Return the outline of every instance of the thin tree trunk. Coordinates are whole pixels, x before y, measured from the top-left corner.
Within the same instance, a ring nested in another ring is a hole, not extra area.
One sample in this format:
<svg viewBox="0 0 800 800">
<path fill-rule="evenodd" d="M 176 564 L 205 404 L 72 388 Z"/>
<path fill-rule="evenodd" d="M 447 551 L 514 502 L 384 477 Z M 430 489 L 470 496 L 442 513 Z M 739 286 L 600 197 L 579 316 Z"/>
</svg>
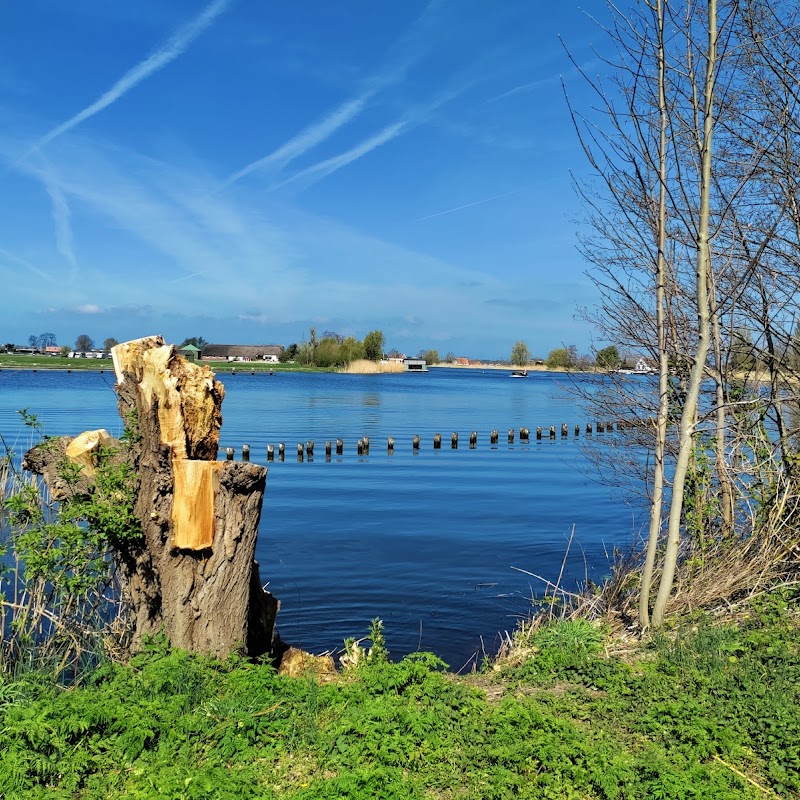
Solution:
<svg viewBox="0 0 800 800">
<path fill-rule="evenodd" d="M 710 344 L 709 276 L 710 272 L 710 201 L 712 154 L 712 138 L 714 123 L 714 89 L 716 62 L 717 28 L 717 0 L 708 0 L 708 49 L 705 74 L 703 128 L 700 158 L 701 173 L 696 266 L 696 307 L 698 318 L 698 336 L 685 404 L 682 412 L 679 433 L 679 449 L 673 482 L 664 562 L 659 589 L 653 611 L 652 625 L 659 626 L 663 623 L 666 605 L 672 590 L 679 548 L 686 474 L 695 441 L 698 401 Z"/>
<path fill-rule="evenodd" d="M 649 602 L 655 562 L 661 528 L 664 484 L 664 463 L 669 404 L 669 363 L 668 365 L 665 309 L 666 297 L 666 233 L 667 129 L 668 123 L 665 88 L 664 16 L 663 0 L 656 0 L 656 21 L 658 32 L 658 96 L 660 120 L 659 145 L 659 192 L 657 229 L 656 306 L 656 324 L 658 339 L 659 371 L 659 400 L 656 424 L 655 457 L 648 540 L 639 597 L 639 625 L 644 630 L 650 626 Z"/>
<path fill-rule="evenodd" d="M 722 357 L 721 332 L 716 300 L 716 289 L 712 286 L 710 294 L 710 309 L 713 347 L 716 367 L 715 374 L 716 422 L 716 469 L 720 492 L 720 511 L 723 538 L 733 534 L 734 502 L 733 487 L 726 457 L 727 438 L 726 431 L 727 418 L 724 375 L 725 368 Z"/>
</svg>

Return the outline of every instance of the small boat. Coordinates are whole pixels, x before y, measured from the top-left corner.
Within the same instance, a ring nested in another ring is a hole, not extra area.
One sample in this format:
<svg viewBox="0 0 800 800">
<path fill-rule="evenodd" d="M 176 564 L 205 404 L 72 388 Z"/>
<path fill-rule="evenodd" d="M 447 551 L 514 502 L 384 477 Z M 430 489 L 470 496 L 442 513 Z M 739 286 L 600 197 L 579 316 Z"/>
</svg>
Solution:
<svg viewBox="0 0 800 800">
<path fill-rule="evenodd" d="M 524 378 L 528 377 L 528 372 L 525 368 L 521 370 L 513 370 L 511 374 L 511 378 Z"/>
</svg>

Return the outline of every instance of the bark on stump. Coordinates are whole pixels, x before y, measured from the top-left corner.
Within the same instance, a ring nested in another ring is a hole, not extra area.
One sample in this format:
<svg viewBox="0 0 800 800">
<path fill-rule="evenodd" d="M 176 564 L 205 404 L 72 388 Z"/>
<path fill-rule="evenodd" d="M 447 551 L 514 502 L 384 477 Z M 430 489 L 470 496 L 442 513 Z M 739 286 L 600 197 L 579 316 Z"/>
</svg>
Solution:
<svg viewBox="0 0 800 800">
<path fill-rule="evenodd" d="M 271 650 L 278 601 L 263 590 L 254 556 L 267 469 L 259 464 L 216 461 L 224 389 L 209 367 L 188 362 L 160 337 L 149 337 L 121 344 L 112 349 L 119 411 L 129 433 L 126 454 L 139 477 L 134 510 L 143 532 L 141 541 L 117 545 L 114 554 L 122 579 L 124 600 L 132 607 L 133 651 L 139 648 L 143 638 L 163 630 L 173 646 L 221 657 L 235 651 L 257 656 Z M 43 475 L 54 493 L 58 493 L 57 460 L 65 456 L 80 464 L 88 486 L 91 482 L 92 448 L 107 440 L 105 430 L 31 450 L 25 457 L 24 467 Z"/>
</svg>

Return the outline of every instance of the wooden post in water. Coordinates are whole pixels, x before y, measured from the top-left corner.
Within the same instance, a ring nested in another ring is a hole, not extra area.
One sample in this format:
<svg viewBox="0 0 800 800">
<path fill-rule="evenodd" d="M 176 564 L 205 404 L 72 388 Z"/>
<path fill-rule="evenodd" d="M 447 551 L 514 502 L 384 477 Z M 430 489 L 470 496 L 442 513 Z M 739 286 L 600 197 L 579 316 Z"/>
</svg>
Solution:
<svg viewBox="0 0 800 800">
<path fill-rule="evenodd" d="M 314 451 L 314 441 L 306 441 L 306 453 L 310 461 L 313 457 Z"/>
<path fill-rule="evenodd" d="M 267 447 L 267 459 L 268 463 L 274 462 L 274 445 L 270 444 Z"/>
<path fill-rule="evenodd" d="M 435 433 L 433 441 L 433 445 L 434 449 L 440 449 L 441 447 L 441 434 L 439 433 Z"/>
<path fill-rule="evenodd" d="M 249 462 L 250 458 L 250 448 L 249 444 L 242 444 L 242 462 Z"/>
<path fill-rule="evenodd" d="M 285 444 L 281 441 L 278 446 L 278 450 L 279 460 L 281 462 L 283 462 L 285 458 Z"/>
<path fill-rule="evenodd" d="M 341 455 L 343 454 L 344 446 L 343 440 L 339 438 L 337 438 L 336 443 L 336 453 L 337 455 Z"/>
<path fill-rule="evenodd" d="M 592 425 L 591 423 L 587 423 L 586 426 L 586 433 L 587 435 L 591 435 L 592 433 Z"/>
<path fill-rule="evenodd" d="M 598 433 L 602 433 L 606 430 L 605 429 L 604 423 L 600 422 L 598 422 L 596 426 L 596 429 Z"/>
<path fill-rule="evenodd" d="M 297 459 L 298 463 L 304 462 L 304 449 L 302 443 L 297 443 Z"/>
<path fill-rule="evenodd" d="M 389 455 L 393 455 L 394 451 L 394 438 L 390 436 L 387 441 L 387 447 L 388 453 Z"/>
<path fill-rule="evenodd" d="M 326 441 L 325 448 L 325 452 L 326 458 L 330 458 L 332 454 L 332 442 L 330 441 Z"/>
<path fill-rule="evenodd" d="M 575 425 L 574 433 L 575 437 L 579 437 L 580 433 L 580 425 L 578 424 Z"/>
<path fill-rule="evenodd" d="M 499 433 L 497 429 L 491 431 L 490 436 L 490 443 L 493 444 L 497 444 L 499 439 Z"/>
<path fill-rule="evenodd" d="M 412 440 L 412 450 L 418 451 L 420 448 L 420 436 L 415 434 Z"/>
<path fill-rule="evenodd" d="M 451 449 L 457 449 L 458 447 L 458 434 L 457 432 L 453 432 L 451 438 Z"/>
<path fill-rule="evenodd" d="M 364 454 L 368 456 L 369 452 L 370 441 L 368 436 L 365 436 L 362 438 L 364 450 Z"/>
<path fill-rule="evenodd" d="M 551 439 L 555 439 L 556 435 L 556 431 L 555 426 L 550 426 L 549 433 L 549 438 Z"/>
<path fill-rule="evenodd" d="M 536 439 L 541 441 L 542 437 L 542 430 L 543 430 L 541 426 L 536 427 Z"/>
<path fill-rule="evenodd" d="M 568 425 L 564 422 L 561 427 L 561 436 L 563 437 L 567 437 L 568 435 Z"/>
<path fill-rule="evenodd" d="M 521 442 L 528 442 L 530 433 L 529 429 L 525 427 L 521 427 L 519 433 Z"/>
<path fill-rule="evenodd" d="M 515 435 L 514 429 L 509 429 L 508 432 L 508 442 L 509 444 L 513 444 Z"/>
<path fill-rule="evenodd" d="M 477 431 L 472 431 L 469 438 L 469 443 L 470 449 L 475 449 L 477 444 Z"/>
<path fill-rule="evenodd" d="M 363 455 L 364 453 L 364 444 L 363 439 L 359 438 L 357 442 L 357 454 L 359 455 Z"/>
<path fill-rule="evenodd" d="M 234 459 L 234 448 L 230 447 L 226 447 L 226 460 L 229 461 L 233 461 Z"/>
</svg>

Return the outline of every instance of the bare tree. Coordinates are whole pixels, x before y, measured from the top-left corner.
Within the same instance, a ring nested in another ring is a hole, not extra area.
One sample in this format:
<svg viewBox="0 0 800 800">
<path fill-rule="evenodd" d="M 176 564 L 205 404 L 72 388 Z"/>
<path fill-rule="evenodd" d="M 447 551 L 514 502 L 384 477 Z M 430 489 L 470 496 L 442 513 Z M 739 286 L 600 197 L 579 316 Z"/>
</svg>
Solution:
<svg viewBox="0 0 800 800">
<path fill-rule="evenodd" d="M 94 343 L 92 339 L 86 334 L 82 334 L 77 337 L 75 343 L 75 347 L 76 351 L 83 352 L 89 351 L 93 349 Z"/>
</svg>

